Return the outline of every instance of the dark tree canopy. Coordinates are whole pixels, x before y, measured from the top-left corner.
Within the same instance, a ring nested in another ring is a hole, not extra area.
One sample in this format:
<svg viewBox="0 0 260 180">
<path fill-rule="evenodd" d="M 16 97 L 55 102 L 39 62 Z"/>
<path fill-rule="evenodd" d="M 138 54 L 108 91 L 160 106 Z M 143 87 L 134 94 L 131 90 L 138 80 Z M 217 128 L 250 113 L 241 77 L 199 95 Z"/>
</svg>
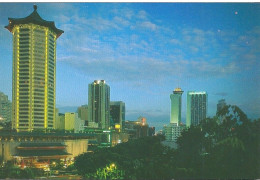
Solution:
<svg viewBox="0 0 260 180">
<path fill-rule="evenodd" d="M 183 131 L 181 136 L 177 139 L 178 149 L 170 149 L 162 145 L 163 138 L 160 136 L 142 138 L 123 143 L 111 148 L 98 149 L 97 151 L 80 155 L 76 158 L 75 165 L 79 173 L 85 177 L 90 178 L 104 179 L 104 176 L 100 177 L 100 172 L 102 172 L 107 168 L 111 167 L 111 164 L 115 164 L 117 173 L 107 173 L 106 179 L 201 179 L 253 179 L 260 178 L 260 163 L 259 159 L 260 145 L 259 133 L 260 119 L 252 121 L 247 118 L 243 111 L 236 106 L 228 106 L 225 107 L 218 113 L 216 117 L 204 119 L 199 126 L 193 126 Z"/>
</svg>

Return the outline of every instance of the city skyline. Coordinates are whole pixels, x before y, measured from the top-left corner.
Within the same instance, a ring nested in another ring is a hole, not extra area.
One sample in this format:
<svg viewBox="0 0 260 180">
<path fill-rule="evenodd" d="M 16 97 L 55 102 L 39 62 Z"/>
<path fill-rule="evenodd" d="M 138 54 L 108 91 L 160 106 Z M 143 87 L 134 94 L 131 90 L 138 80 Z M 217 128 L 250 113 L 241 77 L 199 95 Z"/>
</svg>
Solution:
<svg viewBox="0 0 260 180">
<path fill-rule="evenodd" d="M 184 91 L 182 102 L 182 121 L 185 122 L 186 115 L 187 91 L 206 91 L 208 95 L 208 116 L 215 116 L 218 100 L 224 98 L 228 104 L 238 105 L 251 118 L 259 118 L 260 114 L 259 91 L 259 55 L 259 43 L 260 24 L 257 19 L 259 19 L 259 4 L 249 3 L 240 4 L 230 3 L 130 3 L 38 3 L 38 11 L 43 19 L 56 21 L 56 26 L 66 31 L 57 43 L 56 103 L 58 108 L 69 106 L 78 107 L 88 102 L 88 84 L 97 79 L 104 79 L 111 87 L 111 101 L 124 101 L 126 105 L 126 120 L 136 120 L 140 115 L 147 117 L 149 124 L 160 128 L 170 120 L 170 103 L 169 96 L 175 87 L 181 87 Z M 0 54 L 0 90 L 11 99 L 12 89 L 12 35 L 3 27 L 8 24 L 8 17 L 20 18 L 30 15 L 33 3 L 0 3 Z"/>
</svg>

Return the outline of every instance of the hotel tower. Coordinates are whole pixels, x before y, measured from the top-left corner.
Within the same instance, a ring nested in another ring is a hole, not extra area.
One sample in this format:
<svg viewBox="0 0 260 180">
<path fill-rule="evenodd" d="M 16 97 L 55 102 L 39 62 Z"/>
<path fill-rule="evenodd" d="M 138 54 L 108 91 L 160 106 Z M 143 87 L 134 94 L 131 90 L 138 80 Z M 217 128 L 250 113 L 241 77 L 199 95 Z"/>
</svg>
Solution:
<svg viewBox="0 0 260 180">
<path fill-rule="evenodd" d="M 34 11 L 28 16 L 24 18 L 8 18 L 9 24 L 5 28 L 9 30 L 13 35 L 13 63 L 12 86 L 12 128 L 18 131 L 24 131 L 43 130 L 49 128 L 54 128 L 55 120 L 55 96 L 56 80 L 55 76 L 56 72 L 56 40 L 64 31 L 56 28 L 53 21 L 46 21 L 39 16 L 36 5 L 34 5 Z"/>
</svg>

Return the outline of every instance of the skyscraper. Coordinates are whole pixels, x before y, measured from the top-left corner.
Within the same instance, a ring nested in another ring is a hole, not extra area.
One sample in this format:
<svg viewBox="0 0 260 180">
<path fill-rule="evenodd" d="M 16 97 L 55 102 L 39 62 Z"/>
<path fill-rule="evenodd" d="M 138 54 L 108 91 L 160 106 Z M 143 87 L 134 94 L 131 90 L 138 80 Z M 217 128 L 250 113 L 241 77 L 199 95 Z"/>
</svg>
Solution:
<svg viewBox="0 0 260 180">
<path fill-rule="evenodd" d="M 0 120 L 5 120 L 3 121 L 10 122 L 11 120 L 11 115 L 12 105 L 10 101 L 8 100 L 8 96 L 1 92 L 0 93 Z"/>
<path fill-rule="evenodd" d="M 182 99 L 181 97 L 183 92 L 181 88 L 175 88 L 173 92 L 174 93 L 170 95 L 171 103 L 171 116 L 170 123 L 174 123 L 178 125 L 181 121 L 181 111 Z"/>
<path fill-rule="evenodd" d="M 111 125 L 118 126 L 121 128 L 119 129 L 124 129 L 125 123 L 125 103 L 121 101 L 111 101 L 110 104 L 110 119 L 113 124 L 109 124 Z"/>
<path fill-rule="evenodd" d="M 181 134 L 182 130 L 183 132 L 184 127 L 181 122 L 181 112 L 182 98 L 182 94 L 183 92 L 181 88 L 175 88 L 173 92 L 174 93 L 170 95 L 171 103 L 171 111 L 170 124 L 167 124 L 169 125 L 163 127 L 163 132 L 165 136 L 165 139 L 168 143 L 173 144 L 171 143 L 175 144 L 176 142 L 176 141 Z"/>
<path fill-rule="evenodd" d="M 6 27 L 13 35 L 13 67 L 12 94 L 13 102 L 12 111 L 13 109 L 12 118 L 12 128 L 18 131 L 31 131 L 37 129 L 42 129 L 53 128 L 55 119 L 55 90 L 56 58 L 56 39 L 64 32 L 61 30 L 56 28 L 53 21 L 47 21 L 41 18 L 37 11 L 37 6 L 34 4 L 34 11 L 28 16 L 24 18 L 9 18 L 9 23 Z"/>
<path fill-rule="evenodd" d="M 89 84 L 88 89 L 88 116 L 89 126 L 92 127 L 100 128 L 104 129 L 108 129 L 110 125 L 109 121 L 110 109 L 110 87 L 106 84 L 104 80 L 95 80 L 93 83 Z"/>
<path fill-rule="evenodd" d="M 226 104 L 225 99 L 222 99 L 218 101 L 217 108 L 217 112 L 219 112 L 222 108 L 226 106 Z"/>
<path fill-rule="evenodd" d="M 195 126 L 199 124 L 201 120 L 205 119 L 207 115 L 207 111 L 208 107 L 207 106 L 208 102 L 208 97 L 207 93 L 203 91 L 203 92 L 188 91 L 187 96 L 187 109 L 186 122 L 186 126 L 189 127 L 191 126 L 189 125 L 195 125 Z"/>
<path fill-rule="evenodd" d="M 78 115 L 79 118 L 84 121 L 84 126 L 87 126 L 88 124 L 88 105 L 83 105 L 79 107 L 78 107 L 77 111 Z"/>
</svg>

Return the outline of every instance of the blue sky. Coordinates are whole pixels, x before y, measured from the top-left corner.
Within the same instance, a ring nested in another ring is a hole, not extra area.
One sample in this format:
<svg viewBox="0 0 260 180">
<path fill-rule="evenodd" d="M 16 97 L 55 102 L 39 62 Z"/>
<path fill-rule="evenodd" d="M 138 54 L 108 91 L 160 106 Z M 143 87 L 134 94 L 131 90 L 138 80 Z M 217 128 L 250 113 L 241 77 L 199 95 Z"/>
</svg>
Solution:
<svg viewBox="0 0 260 180">
<path fill-rule="evenodd" d="M 88 84 L 97 79 L 104 79 L 110 85 L 111 101 L 124 101 L 126 105 L 126 119 L 135 120 L 140 116 L 147 116 L 148 123 L 160 129 L 164 124 L 168 124 L 170 119 L 170 94 L 179 85 L 184 91 L 182 102 L 182 119 L 185 123 L 186 109 L 186 101 L 187 91 L 208 91 L 208 115 L 213 116 L 216 111 L 216 104 L 219 99 L 224 98 L 228 104 L 237 105 L 252 119 L 260 117 L 260 85 L 259 80 L 260 70 L 260 4 L 252 3 L 38 3 L 38 12 L 44 20 L 55 21 L 56 26 L 66 32 L 57 39 L 56 103 L 58 108 L 73 110 L 79 105 L 87 104 Z M 11 99 L 12 81 L 12 34 L 3 27 L 8 24 L 8 17 L 25 17 L 33 11 L 33 3 L 0 3 L 0 44 L 0 91 L 4 92 Z"/>
</svg>

